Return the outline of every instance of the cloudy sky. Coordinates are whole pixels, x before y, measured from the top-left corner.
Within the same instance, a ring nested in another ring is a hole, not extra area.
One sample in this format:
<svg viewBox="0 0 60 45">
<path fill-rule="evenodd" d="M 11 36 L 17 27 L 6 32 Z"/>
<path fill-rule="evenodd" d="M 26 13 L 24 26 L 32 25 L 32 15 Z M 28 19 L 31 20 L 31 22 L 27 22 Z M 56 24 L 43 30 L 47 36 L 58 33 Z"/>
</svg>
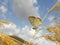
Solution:
<svg viewBox="0 0 60 45">
<path fill-rule="evenodd" d="M 0 32 L 2 32 L 2 31 L 6 33 L 7 34 L 12 35 L 16 35 L 22 38 L 27 41 L 34 35 L 35 31 L 36 30 L 33 30 L 31 25 L 30 24 L 28 20 L 28 16 L 33 16 L 40 17 L 42 20 L 44 16 L 53 5 L 60 1 L 60 0 L 0 0 L 0 20 L 4 19 L 9 21 L 13 23 L 14 24 L 16 25 L 14 25 L 8 24 L 10 25 L 5 24 L 7 25 L 3 24 L 4 26 L 0 28 Z M 54 26 L 56 23 L 57 22 L 52 20 L 57 19 L 59 22 L 60 18 L 60 14 L 58 14 L 54 12 L 53 12 L 49 14 L 46 18 L 41 27 L 42 27 L 42 28 L 48 24 L 50 26 Z M 40 39 L 36 39 L 32 42 L 35 43 L 40 43 L 40 45 L 55 45 L 57 44 L 54 42 L 49 41 L 44 38 L 38 38 Z M 47 32 L 48 31 L 43 31 L 43 30 L 39 32 L 36 36 L 37 38 L 42 35 L 42 34 Z M 43 43 L 44 43 L 45 44 L 43 44 Z"/>
</svg>

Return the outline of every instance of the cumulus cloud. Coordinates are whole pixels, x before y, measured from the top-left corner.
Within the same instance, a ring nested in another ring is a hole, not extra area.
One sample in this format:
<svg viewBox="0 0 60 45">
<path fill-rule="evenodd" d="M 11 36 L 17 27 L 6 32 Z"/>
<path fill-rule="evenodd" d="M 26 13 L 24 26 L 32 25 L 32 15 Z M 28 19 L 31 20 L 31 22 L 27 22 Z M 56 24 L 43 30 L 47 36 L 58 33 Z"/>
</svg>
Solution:
<svg viewBox="0 0 60 45">
<path fill-rule="evenodd" d="M 4 32 L 9 35 L 15 35 L 27 41 L 29 41 L 31 39 L 35 32 L 35 30 L 33 30 L 33 29 L 28 27 L 27 25 L 21 29 L 19 27 L 18 29 L 16 25 L 9 24 L 9 25 L 6 24 L 1 27 L 0 28 L 0 32 Z M 41 45 L 56 45 L 56 43 L 54 42 L 49 41 L 44 38 L 38 38 L 36 39 L 35 39 L 31 42 L 33 42 L 33 45 L 37 43 L 39 43 Z M 43 32 L 41 31 L 35 36 L 37 37 L 41 36 Z"/>
<path fill-rule="evenodd" d="M 55 26 L 56 24 L 56 22 L 54 22 L 58 19 L 54 16 L 49 16 L 48 19 L 50 23 L 47 25 L 51 27 L 51 26 Z"/>
<path fill-rule="evenodd" d="M 57 2 L 60 2 L 60 0 L 57 0 Z"/>
<path fill-rule="evenodd" d="M 48 19 L 50 21 L 54 21 L 55 17 L 56 16 L 49 16 Z"/>
<path fill-rule="evenodd" d="M 35 8 L 34 3 L 37 3 L 37 0 L 12 0 L 12 7 L 17 16 L 21 17 L 20 18 L 20 19 L 25 20 L 27 20 L 28 16 L 38 16 L 39 17 L 38 11 L 38 7 L 36 7 Z"/>
<path fill-rule="evenodd" d="M 35 32 L 36 31 L 32 29 L 27 26 L 26 26 L 21 29 L 23 30 L 20 30 L 20 32 L 18 36 L 22 38 L 27 41 L 29 41 L 31 39 Z M 36 45 L 34 44 L 39 43 L 39 45 L 56 45 L 56 43 L 48 40 L 43 37 L 39 38 L 37 38 L 32 41 L 33 43 L 33 45 Z M 37 37 L 43 36 L 42 35 L 43 31 L 42 30 L 38 32 L 36 36 Z"/>
<path fill-rule="evenodd" d="M 51 22 L 49 26 L 53 26 L 53 28 L 56 24 L 54 21 L 52 24 Z"/>
<path fill-rule="evenodd" d="M 48 17 L 49 23 L 48 27 L 49 26 L 54 26 L 59 23 L 60 23 L 59 19 L 60 21 L 60 18 L 55 16 L 54 16 L 50 16 Z"/>
<path fill-rule="evenodd" d="M 59 17 L 53 16 L 49 16 L 48 19 L 50 22 L 57 21 L 59 21 L 60 19 Z"/>
<path fill-rule="evenodd" d="M 5 33 L 8 35 L 15 35 L 19 33 L 19 29 L 15 26 L 17 25 L 7 24 L 2 24 L 4 25 L 0 26 L 0 32 L 4 32 Z"/>
<path fill-rule="evenodd" d="M 39 45 L 56 45 L 56 43 L 48 40 L 44 38 L 42 38 L 35 40 L 34 44 L 35 43 L 39 43 Z"/>
<path fill-rule="evenodd" d="M 4 24 L 2 26 L 0 26 L 0 32 L 3 32 L 6 33 L 7 35 L 15 35 L 20 37 L 26 40 L 27 42 L 34 35 L 35 32 L 35 30 L 31 29 L 28 26 L 26 26 L 20 29 L 20 28 L 17 28 L 17 26 L 14 24 L 12 25 L 12 24 Z M 2 24 L 2 23 L 1 23 Z"/>
<path fill-rule="evenodd" d="M 7 12 L 7 7 L 1 4 L 0 7 L 0 18 L 6 19 L 5 13 L 6 15 Z"/>
<path fill-rule="evenodd" d="M 36 30 L 31 29 L 27 26 L 26 26 L 21 29 L 19 34 L 17 35 L 20 37 L 26 40 L 27 41 L 34 35 L 35 31 Z"/>
<path fill-rule="evenodd" d="M 0 12 L 5 14 L 7 12 L 7 8 L 3 5 L 0 5 Z"/>
</svg>

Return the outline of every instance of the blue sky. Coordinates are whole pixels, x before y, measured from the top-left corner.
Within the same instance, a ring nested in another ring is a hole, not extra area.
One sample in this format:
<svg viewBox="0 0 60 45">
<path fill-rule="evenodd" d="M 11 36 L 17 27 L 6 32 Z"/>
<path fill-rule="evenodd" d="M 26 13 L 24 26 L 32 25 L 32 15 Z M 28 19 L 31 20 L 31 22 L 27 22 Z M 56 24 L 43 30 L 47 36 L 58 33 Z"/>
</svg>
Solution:
<svg viewBox="0 0 60 45">
<path fill-rule="evenodd" d="M 4 0 L 0 0 L 1 4 L 5 6 L 6 8 L 7 6 L 7 10 L 8 10 L 6 14 L 4 14 L 6 17 L 6 19 L 16 24 L 17 26 L 22 27 L 26 25 L 30 25 L 31 24 L 27 21 L 23 22 L 19 19 L 21 18 L 18 18 L 18 17 L 13 10 L 11 5 L 12 5 L 10 1 L 11 0 L 7 0 L 5 1 L 6 5 L 2 3 L 4 2 Z M 47 12 L 57 1 L 58 0 L 37 0 L 37 4 L 34 5 L 37 6 L 38 6 L 39 10 L 38 9 L 39 16 L 43 19 L 44 16 Z M 48 16 L 45 21 L 44 20 L 43 25 L 45 25 L 50 21 L 47 20 Z M 48 15 L 52 15 L 52 14 L 56 16 L 56 13 L 53 13 Z M 2 19 L 3 19 L 3 18 L 2 17 Z"/>
<path fill-rule="evenodd" d="M 7 34 L 12 35 L 13 34 L 14 35 L 20 36 L 22 38 L 28 41 L 34 35 L 35 32 L 36 31 L 29 27 L 32 27 L 28 20 L 27 20 L 28 16 L 30 16 L 32 14 L 32 16 L 40 16 L 41 19 L 43 19 L 44 16 L 45 16 L 46 13 L 48 12 L 48 10 L 55 4 L 57 3 L 57 0 L 38 0 L 36 1 L 36 0 L 0 0 L 0 20 L 2 20 L 5 19 L 9 21 L 12 22 L 18 26 L 13 25 L 6 25 L 6 28 L 1 29 L 0 31 L 3 31 L 3 32 L 5 31 L 5 32 L 7 32 Z M 58 14 L 54 12 L 51 12 L 46 18 L 44 21 L 42 25 L 42 27 L 43 27 L 49 24 L 50 26 L 54 26 L 55 25 L 55 22 L 53 20 L 55 17 L 59 17 L 59 20 L 58 21 L 60 21 L 60 14 Z M 43 39 L 40 38 L 40 39 L 36 40 L 36 43 L 37 41 L 42 44 L 41 45 L 55 45 L 55 43 L 53 44 L 53 42 L 52 43 L 50 41 L 46 41 L 46 39 L 43 38 Z M 39 31 L 36 37 L 40 37 L 43 33 L 46 33 L 46 31 L 42 30 L 40 32 Z M 35 15 L 35 14 L 37 14 Z M 47 44 L 47 43 L 49 43 Z M 59 0 L 60 1 L 60 0 Z M 22 7 L 22 8 L 21 8 Z M 57 21 L 56 21 L 57 22 Z M 20 27 L 20 28 L 19 28 Z M 35 42 L 35 41 L 34 41 Z M 44 43 L 44 44 L 43 44 Z M 50 43 L 50 44 L 49 44 Z"/>
</svg>

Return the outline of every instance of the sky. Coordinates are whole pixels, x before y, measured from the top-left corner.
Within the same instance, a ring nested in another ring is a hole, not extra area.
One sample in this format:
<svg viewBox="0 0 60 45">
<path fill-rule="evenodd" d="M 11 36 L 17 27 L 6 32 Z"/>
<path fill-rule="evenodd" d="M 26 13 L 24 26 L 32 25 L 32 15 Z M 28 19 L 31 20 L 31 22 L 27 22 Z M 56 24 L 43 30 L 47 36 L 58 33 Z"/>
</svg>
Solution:
<svg viewBox="0 0 60 45">
<path fill-rule="evenodd" d="M 14 0 L 11 1 L 10 0 L 0 0 L 2 6 L 3 5 L 4 6 L 4 8 L 8 8 L 5 10 L 5 13 L 3 12 L 3 14 L 0 14 L 4 16 L 1 16 L 2 19 L 6 18 L 7 20 L 11 21 L 17 25 L 21 27 L 25 26 L 25 25 L 30 25 L 30 24 L 27 18 L 28 18 L 28 16 L 30 16 L 30 15 L 38 16 L 43 19 L 45 14 L 47 13 L 47 11 L 57 2 L 57 0 L 47 0 L 46 2 L 45 0 L 37 0 L 37 1 L 35 0 L 35 1 L 33 1 L 31 0 L 31 1 L 28 1 L 26 0 L 25 2 L 24 1 L 20 1 L 23 2 L 23 3 L 20 4 L 18 1 L 17 2 L 15 1 L 15 2 L 13 2 Z M 19 5 L 23 5 L 24 8 L 26 8 L 24 9 L 22 8 L 22 9 L 18 7 Z M 48 23 L 48 22 L 46 22 L 46 21 L 48 21 L 48 20 L 45 20 L 45 22 L 42 24 L 45 25 L 45 23 Z M 14 5 L 15 4 L 15 2 L 17 3 L 17 6 L 16 7 Z M 29 2 L 30 4 L 25 3 L 26 1 Z M 52 14 L 49 14 L 50 17 Z M 18 14 L 15 13 L 18 12 Z M 53 13 L 53 16 L 54 16 L 54 13 Z M 23 3 L 25 3 L 25 5 Z M 5 4 L 2 4 L 5 3 Z M 15 10 L 15 9 L 17 9 Z M 56 16 L 56 14 L 55 15 Z M 24 20 L 24 19 L 26 19 Z M 32 2 L 32 3 L 31 2 Z M 48 3 L 47 3 L 48 2 Z M 12 4 L 13 3 L 13 4 Z M 31 5 L 31 6 L 30 5 Z M 14 7 L 13 7 L 14 6 Z M 24 6 L 25 6 L 25 7 Z M 30 6 L 30 7 L 29 7 Z M 14 7 L 15 7 L 15 8 Z M 30 8 L 31 7 L 31 8 Z M 17 8 L 18 8 L 18 9 Z M 3 9 L 4 10 L 4 9 Z M 26 11 L 25 11 L 26 10 Z M 31 11 L 30 11 L 31 10 Z M 21 13 L 20 12 L 21 12 Z M 23 13 L 22 13 L 23 12 Z M 58 14 L 59 15 L 59 14 Z M 48 17 L 47 17 L 48 18 Z"/>
<path fill-rule="evenodd" d="M 13 23 L 14 24 L 16 25 L 10 25 L 12 24 L 8 25 L 6 23 L 5 27 L 1 28 L 0 27 L 0 31 L 6 32 L 6 33 L 10 35 L 14 35 L 12 34 L 16 35 L 22 38 L 27 41 L 32 37 L 35 32 L 35 30 L 33 30 L 31 25 L 28 20 L 28 16 L 35 16 L 40 18 L 43 19 L 45 15 L 51 7 L 55 4 L 60 1 L 60 0 L 0 0 L 0 20 L 8 20 L 8 21 Z M 42 24 L 42 28 L 47 25 L 52 26 L 54 26 L 56 21 L 55 22 L 53 21 L 55 17 L 59 17 L 60 19 L 60 14 L 54 13 L 56 12 L 51 12 L 46 18 Z M 37 39 L 33 41 L 33 43 L 36 42 L 36 43 L 39 42 L 41 43 L 41 45 L 56 45 L 55 42 L 47 41 L 47 40 L 43 38 L 41 39 Z M 44 33 L 46 33 L 46 31 L 41 31 L 35 36 L 38 37 Z M 7 32 L 8 32 L 9 33 L 7 33 Z M 13 33 L 13 32 L 14 32 L 15 33 Z M 43 43 L 44 41 L 44 44 Z M 52 44 L 49 44 L 50 43 Z"/>
</svg>

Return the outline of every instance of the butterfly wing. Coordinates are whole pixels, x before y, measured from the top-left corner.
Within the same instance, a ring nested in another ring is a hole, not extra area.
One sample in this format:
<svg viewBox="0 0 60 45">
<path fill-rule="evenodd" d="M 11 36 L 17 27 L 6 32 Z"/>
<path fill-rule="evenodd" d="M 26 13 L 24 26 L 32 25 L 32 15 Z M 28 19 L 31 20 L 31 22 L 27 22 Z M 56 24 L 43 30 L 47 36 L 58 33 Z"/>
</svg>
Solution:
<svg viewBox="0 0 60 45">
<path fill-rule="evenodd" d="M 29 16 L 29 20 L 34 29 L 35 29 L 42 24 L 42 21 L 39 17 Z"/>
<path fill-rule="evenodd" d="M 29 16 L 29 20 L 32 26 L 34 26 L 34 23 L 35 17 L 31 16 Z"/>
</svg>

